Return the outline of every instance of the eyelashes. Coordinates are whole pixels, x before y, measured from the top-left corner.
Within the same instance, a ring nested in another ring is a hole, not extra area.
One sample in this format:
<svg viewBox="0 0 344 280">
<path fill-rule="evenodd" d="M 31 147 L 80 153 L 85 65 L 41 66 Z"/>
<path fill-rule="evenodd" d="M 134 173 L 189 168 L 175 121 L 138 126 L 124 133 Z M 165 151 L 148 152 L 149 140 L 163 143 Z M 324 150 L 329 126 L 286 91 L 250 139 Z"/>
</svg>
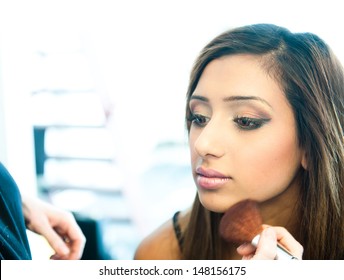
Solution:
<svg viewBox="0 0 344 280">
<path fill-rule="evenodd" d="M 188 122 L 191 122 L 192 125 L 195 125 L 199 127 L 204 127 L 210 120 L 210 118 L 200 114 L 195 114 L 191 112 L 190 111 L 190 115 L 187 119 Z"/>
<path fill-rule="evenodd" d="M 241 116 L 237 116 L 233 118 L 233 121 L 240 130 L 246 130 L 244 131 L 254 130 L 259 128 L 270 121 L 272 119 L 266 118 L 256 118 Z M 210 118 L 200 114 L 196 114 L 191 112 L 190 115 L 187 120 L 197 127 L 205 127 L 208 123 L 210 120 Z"/>
<path fill-rule="evenodd" d="M 233 120 L 237 125 L 240 129 L 245 130 L 252 130 L 257 129 L 261 127 L 265 124 L 271 120 L 267 118 L 258 118 L 244 117 L 240 117 L 238 116 L 233 119 Z"/>
</svg>

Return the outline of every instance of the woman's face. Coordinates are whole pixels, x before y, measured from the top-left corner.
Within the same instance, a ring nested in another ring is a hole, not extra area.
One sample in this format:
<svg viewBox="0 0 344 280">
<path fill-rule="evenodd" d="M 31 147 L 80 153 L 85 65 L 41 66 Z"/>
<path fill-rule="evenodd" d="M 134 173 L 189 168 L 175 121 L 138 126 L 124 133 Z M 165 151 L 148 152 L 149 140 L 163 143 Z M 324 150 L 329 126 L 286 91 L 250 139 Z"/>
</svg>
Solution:
<svg viewBox="0 0 344 280">
<path fill-rule="evenodd" d="M 248 198 L 263 202 L 283 194 L 291 185 L 305 159 L 304 152 L 298 145 L 296 125 L 292 109 L 279 85 L 262 67 L 258 56 L 248 55 L 234 55 L 223 57 L 212 61 L 206 67 L 191 98 L 189 105 L 191 113 L 191 125 L 189 137 L 193 174 L 198 190 L 200 201 L 207 209 L 217 212 L 223 212 L 235 203 Z"/>
</svg>

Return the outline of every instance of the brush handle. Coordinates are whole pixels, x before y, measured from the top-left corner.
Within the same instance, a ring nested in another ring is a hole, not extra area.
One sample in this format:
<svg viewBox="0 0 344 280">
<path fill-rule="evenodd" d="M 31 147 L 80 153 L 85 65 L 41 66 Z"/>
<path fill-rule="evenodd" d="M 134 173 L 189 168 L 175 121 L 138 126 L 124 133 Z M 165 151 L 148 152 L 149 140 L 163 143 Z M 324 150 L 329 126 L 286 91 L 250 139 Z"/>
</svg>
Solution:
<svg viewBox="0 0 344 280">
<path fill-rule="evenodd" d="M 296 260 L 298 259 L 294 256 L 284 248 L 281 245 L 277 244 L 277 253 L 275 259 L 278 260 Z M 251 242 L 253 245 L 257 247 L 259 239 L 260 239 L 260 235 L 256 235 Z"/>
</svg>

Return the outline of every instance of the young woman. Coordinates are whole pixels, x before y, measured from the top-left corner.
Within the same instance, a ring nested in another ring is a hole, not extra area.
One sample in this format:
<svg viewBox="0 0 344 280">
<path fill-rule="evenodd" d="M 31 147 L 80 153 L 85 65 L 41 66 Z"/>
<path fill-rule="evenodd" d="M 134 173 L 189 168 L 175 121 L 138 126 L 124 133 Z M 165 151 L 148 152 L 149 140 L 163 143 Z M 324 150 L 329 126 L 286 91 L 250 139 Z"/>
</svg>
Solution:
<svg viewBox="0 0 344 280">
<path fill-rule="evenodd" d="M 191 210 L 177 215 L 145 239 L 138 248 L 134 258 L 141 259 L 274 259 L 276 255 L 276 243 L 280 243 L 299 259 L 344 259 L 344 147 L 343 143 L 344 111 L 344 75 L 342 66 L 323 40 L 311 33 L 292 33 L 285 28 L 268 24 L 258 24 L 236 28 L 224 33 L 214 39 L 203 49 L 194 65 L 187 94 L 186 120 L 188 132 L 193 175 L 197 188 L 197 194 Z M 269 227 L 263 231 L 257 249 L 248 243 L 238 246 L 224 241 L 219 234 L 219 222 L 224 212 L 234 204 L 245 199 L 258 200 L 264 221 Z"/>
</svg>

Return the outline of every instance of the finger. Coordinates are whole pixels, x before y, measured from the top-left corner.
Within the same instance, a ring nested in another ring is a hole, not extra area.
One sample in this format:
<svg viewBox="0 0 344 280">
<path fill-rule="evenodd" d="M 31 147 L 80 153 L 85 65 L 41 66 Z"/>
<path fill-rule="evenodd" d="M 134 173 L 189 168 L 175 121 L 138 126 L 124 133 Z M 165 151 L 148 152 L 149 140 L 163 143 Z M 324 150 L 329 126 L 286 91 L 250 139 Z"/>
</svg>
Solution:
<svg viewBox="0 0 344 280">
<path fill-rule="evenodd" d="M 65 245 L 68 249 L 68 253 L 64 254 L 59 253 L 61 252 L 56 252 L 55 254 L 51 256 L 51 259 L 58 260 L 73 260 L 80 259 L 83 251 L 83 247 L 80 240 L 76 240 L 72 241 L 68 238 L 66 234 L 63 233 L 60 229 L 56 229 L 57 234 L 58 234 L 63 241 Z"/>
<path fill-rule="evenodd" d="M 49 244 L 55 252 L 56 254 L 54 255 L 63 256 L 68 255 L 70 252 L 70 250 L 63 238 L 63 237 L 58 234 L 54 229 L 49 226 L 45 226 L 47 227 L 44 227 L 44 232 L 42 232 L 42 235 L 45 236 L 45 237 Z"/>
<path fill-rule="evenodd" d="M 83 239 L 79 238 L 69 243 L 70 247 L 70 254 L 68 255 L 68 259 L 71 260 L 76 260 L 81 258 L 82 256 L 83 251 L 85 243 L 84 241 L 83 243 Z"/>
<path fill-rule="evenodd" d="M 260 260 L 274 260 L 277 254 L 277 237 L 275 231 L 271 228 L 267 228 L 262 231 L 262 232 L 259 239 L 256 252 L 253 258 L 251 259 Z"/>
<path fill-rule="evenodd" d="M 255 253 L 256 249 L 256 247 L 250 243 L 245 243 L 241 245 L 237 248 L 237 252 L 242 256 L 245 256 L 250 255 Z"/>
<path fill-rule="evenodd" d="M 68 256 L 68 259 L 72 260 L 73 259 L 80 259 L 82 255 L 86 241 L 86 239 L 83 233 L 73 217 L 69 219 L 69 221 L 62 224 L 63 228 L 64 229 L 59 229 L 60 235 L 64 237 L 64 239 L 70 250 L 70 252 Z"/>
<path fill-rule="evenodd" d="M 274 231 L 275 231 L 278 243 L 288 250 L 291 254 L 299 259 L 302 259 L 303 251 L 303 246 L 283 227 L 274 227 Z"/>
</svg>

